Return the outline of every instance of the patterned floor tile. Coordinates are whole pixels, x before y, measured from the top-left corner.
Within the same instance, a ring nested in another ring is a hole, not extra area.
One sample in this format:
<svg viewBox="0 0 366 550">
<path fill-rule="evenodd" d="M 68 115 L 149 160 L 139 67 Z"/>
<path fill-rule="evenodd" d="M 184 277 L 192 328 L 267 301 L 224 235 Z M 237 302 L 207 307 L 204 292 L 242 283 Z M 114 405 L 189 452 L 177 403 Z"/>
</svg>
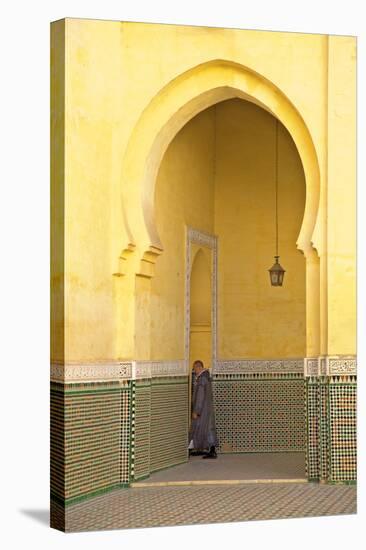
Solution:
<svg viewBox="0 0 366 550">
<path fill-rule="evenodd" d="M 356 485 L 320 485 L 316 483 L 298 484 L 268 484 L 257 485 L 219 485 L 172 487 L 158 487 L 119 489 L 77 504 L 68 506 L 66 510 L 66 530 L 70 532 L 95 530 L 116 529 L 232 522 L 252 520 L 318 516 L 327 515 L 352 514 L 356 513 Z"/>
<path fill-rule="evenodd" d="M 280 452 L 278 453 L 251 453 L 229 454 L 219 454 L 217 460 L 203 460 L 201 456 L 195 457 L 191 457 L 188 462 L 175 467 L 162 470 L 151 475 L 145 482 L 159 482 L 207 480 L 225 480 L 274 479 L 278 478 L 283 479 L 305 478 L 305 453 L 301 452 L 292 452 L 284 453 Z"/>
</svg>

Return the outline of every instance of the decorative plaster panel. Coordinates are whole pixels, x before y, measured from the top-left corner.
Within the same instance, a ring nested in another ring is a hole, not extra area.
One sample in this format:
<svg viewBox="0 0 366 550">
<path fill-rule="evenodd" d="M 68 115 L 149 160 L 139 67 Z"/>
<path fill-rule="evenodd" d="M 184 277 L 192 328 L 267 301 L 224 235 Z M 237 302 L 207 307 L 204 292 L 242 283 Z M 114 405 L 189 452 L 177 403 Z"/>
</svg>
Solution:
<svg viewBox="0 0 366 550">
<path fill-rule="evenodd" d="M 357 374 L 357 361 L 356 356 L 346 356 L 339 355 L 335 356 L 323 356 L 308 358 L 304 358 L 304 376 L 331 376 L 335 375 L 346 376 L 353 376 Z"/>
<path fill-rule="evenodd" d="M 132 378 L 133 380 L 142 379 L 147 379 L 151 378 L 151 363 L 147 361 L 133 361 L 132 366 Z"/>
<path fill-rule="evenodd" d="M 126 380 L 147 379 L 159 377 L 187 376 L 188 372 L 185 360 L 177 360 L 175 361 L 140 361 L 120 362 L 104 364 L 70 364 L 65 366 L 56 364 L 51 365 L 51 380 L 67 383 L 76 382 L 94 382 Z"/>
<path fill-rule="evenodd" d="M 218 360 L 215 365 L 213 370 L 213 374 L 240 374 L 263 373 L 263 374 L 270 373 L 303 373 L 303 358 L 296 358 L 294 359 L 270 359 L 260 360 L 250 359 L 228 360 Z"/>
<path fill-rule="evenodd" d="M 135 362 L 135 374 L 136 378 L 150 378 L 163 377 L 184 376 L 188 376 L 188 372 L 185 360 L 178 360 L 176 361 L 147 361 Z"/>
<path fill-rule="evenodd" d="M 326 359 L 328 359 L 328 371 L 329 375 L 357 375 L 357 360 L 355 356 L 330 356 Z"/>
<path fill-rule="evenodd" d="M 318 374 L 319 364 L 318 357 L 314 357 L 310 358 L 304 358 L 304 374 L 306 377 L 317 376 Z"/>
<path fill-rule="evenodd" d="M 326 376 L 327 374 L 327 364 L 326 357 L 319 357 L 318 360 L 318 372 L 320 376 Z"/>
<path fill-rule="evenodd" d="M 216 244 L 217 238 L 216 236 L 205 233 L 193 228 L 187 227 L 187 237 L 189 242 L 195 243 L 199 245 L 205 246 L 212 249 L 216 248 Z"/>
<path fill-rule="evenodd" d="M 64 365 L 56 364 L 51 364 L 51 381 L 58 381 L 67 383 L 80 381 L 81 382 L 92 381 L 90 382 L 98 381 L 130 379 L 132 375 L 132 362 L 110 362 L 112 363 L 76 364 L 68 364 Z"/>
</svg>

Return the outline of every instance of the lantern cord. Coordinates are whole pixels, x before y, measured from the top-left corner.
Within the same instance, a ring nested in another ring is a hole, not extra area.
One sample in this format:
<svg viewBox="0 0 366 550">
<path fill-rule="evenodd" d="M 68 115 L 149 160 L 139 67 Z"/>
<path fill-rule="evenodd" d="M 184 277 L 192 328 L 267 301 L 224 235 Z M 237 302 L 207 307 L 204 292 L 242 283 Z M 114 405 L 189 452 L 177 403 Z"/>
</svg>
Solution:
<svg viewBox="0 0 366 550">
<path fill-rule="evenodd" d="M 276 201 L 275 203 L 276 207 L 276 256 L 278 256 L 278 119 L 276 119 L 276 157 L 275 162 L 276 162 L 275 166 L 276 170 L 275 177 Z"/>
</svg>

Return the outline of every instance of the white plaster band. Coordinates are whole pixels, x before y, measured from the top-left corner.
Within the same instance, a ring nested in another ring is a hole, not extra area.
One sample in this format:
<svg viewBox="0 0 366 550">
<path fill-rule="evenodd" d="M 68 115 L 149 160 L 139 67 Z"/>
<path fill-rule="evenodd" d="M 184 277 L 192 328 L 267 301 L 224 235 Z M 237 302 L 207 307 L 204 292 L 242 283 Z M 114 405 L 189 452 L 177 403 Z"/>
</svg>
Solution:
<svg viewBox="0 0 366 550">
<path fill-rule="evenodd" d="M 188 369 L 185 360 L 178 360 L 176 361 L 137 361 L 109 363 L 105 364 L 100 363 L 90 364 L 71 364 L 65 365 L 51 364 L 51 380 L 68 383 L 77 382 L 95 382 L 144 379 L 146 378 L 188 376 Z"/>
<path fill-rule="evenodd" d="M 308 377 L 311 376 L 331 376 L 335 375 L 352 376 L 357 374 L 357 358 L 353 355 L 333 355 L 331 356 L 323 356 L 307 358 L 304 359 L 304 376 Z"/>
<path fill-rule="evenodd" d="M 213 374 L 249 374 L 284 373 L 288 374 L 293 373 L 303 373 L 303 366 L 304 362 L 303 358 L 295 358 L 293 359 L 265 359 L 261 360 L 253 359 L 223 360 L 218 360 L 215 365 L 213 370 Z"/>
<path fill-rule="evenodd" d="M 65 365 L 51 364 L 51 380 L 68 383 L 77 382 L 94 382 L 147 379 L 165 377 L 189 376 L 189 363 L 185 360 L 177 360 L 173 361 L 140 361 L 97 363 L 89 364 L 69 364 Z M 256 374 L 277 373 L 282 374 L 303 373 L 305 377 L 314 376 L 349 376 L 357 374 L 357 363 L 356 356 L 339 356 L 325 356 L 305 358 L 281 359 L 253 359 L 217 360 L 213 366 L 213 374 Z"/>
<path fill-rule="evenodd" d="M 78 382 L 110 381 L 131 379 L 132 373 L 132 362 L 109 362 L 107 363 L 79 364 L 68 364 L 64 365 L 56 364 L 51 364 L 51 381 L 59 381 L 67 383 Z"/>
</svg>

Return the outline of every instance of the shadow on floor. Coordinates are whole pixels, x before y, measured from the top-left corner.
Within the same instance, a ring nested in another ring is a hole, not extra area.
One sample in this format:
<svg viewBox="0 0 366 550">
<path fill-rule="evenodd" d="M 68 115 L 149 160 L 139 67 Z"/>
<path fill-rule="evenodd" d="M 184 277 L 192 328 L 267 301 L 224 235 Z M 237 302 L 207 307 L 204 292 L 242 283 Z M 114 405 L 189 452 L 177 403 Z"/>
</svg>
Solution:
<svg viewBox="0 0 366 550">
<path fill-rule="evenodd" d="M 31 518 L 48 527 L 49 527 L 50 523 L 50 513 L 48 509 L 20 509 L 19 511 L 23 514 Z"/>
</svg>

